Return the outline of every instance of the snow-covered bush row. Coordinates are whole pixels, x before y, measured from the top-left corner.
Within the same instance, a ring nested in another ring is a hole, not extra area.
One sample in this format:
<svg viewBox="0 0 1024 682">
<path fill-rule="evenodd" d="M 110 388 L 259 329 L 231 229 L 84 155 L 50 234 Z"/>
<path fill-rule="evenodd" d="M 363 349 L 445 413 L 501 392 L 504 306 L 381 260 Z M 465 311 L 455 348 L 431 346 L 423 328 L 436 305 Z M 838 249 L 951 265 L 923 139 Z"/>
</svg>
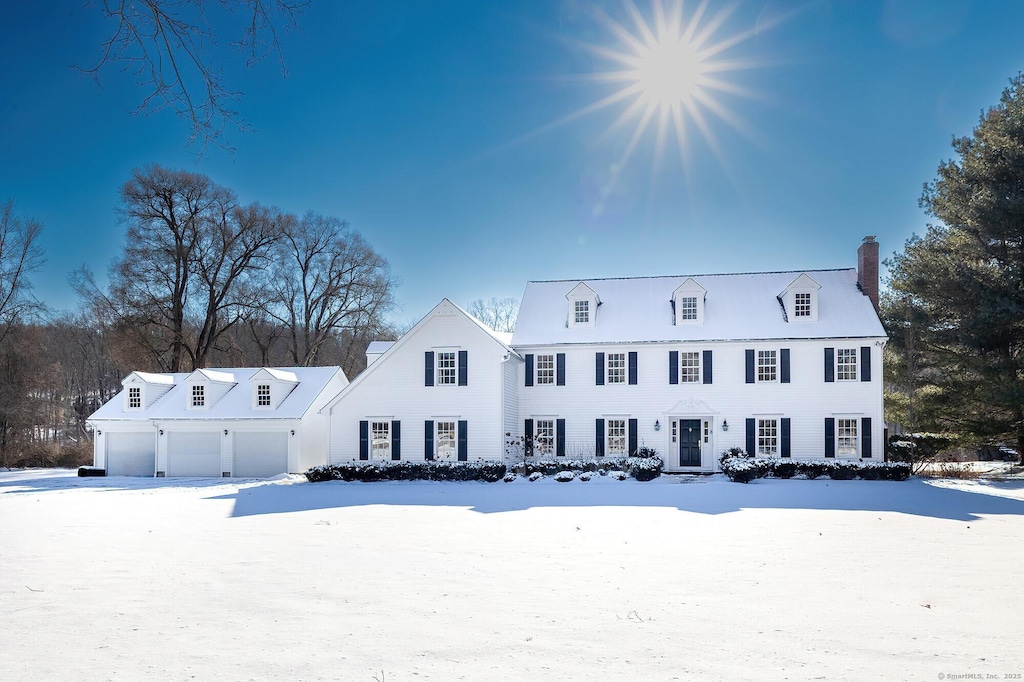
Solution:
<svg viewBox="0 0 1024 682">
<path fill-rule="evenodd" d="M 658 477 L 662 473 L 663 463 L 660 457 L 655 455 L 640 457 L 615 457 L 584 459 L 545 458 L 539 459 L 525 458 L 514 466 L 519 474 L 526 476 L 538 472 L 546 476 L 554 476 L 561 472 L 572 472 L 576 474 L 584 472 L 594 472 L 604 475 L 610 471 L 624 472 L 639 481 L 648 481 Z"/>
<path fill-rule="evenodd" d="M 721 469 L 732 481 L 746 483 L 757 478 L 770 477 L 789 479 L 800 473 L 811 480 L 825 475 L 834 480 L 849 480 L 859 477 L 865 480 L 906 480 L 910 475 L 910 467 L 908 463 L 829 459 L 815 460 L 796 460 L 773 457 L 755 458 L 739 455 L 732 455 L 721 458 Z"/>
<path fill-rule="evenodd" d="M 370 482 L 379 481 L 404 481 L 421 480 L 444 481 L 462 481 L 483 480 L 489 482 L 499 481 L 506 475 L 507 469 L 505 463 L 490 461 L 376 461 L 368 462 L 364 462 L 317 466 L 308 470 L 305 475 L 310 482 L 336 480 Z"/>
</svg>

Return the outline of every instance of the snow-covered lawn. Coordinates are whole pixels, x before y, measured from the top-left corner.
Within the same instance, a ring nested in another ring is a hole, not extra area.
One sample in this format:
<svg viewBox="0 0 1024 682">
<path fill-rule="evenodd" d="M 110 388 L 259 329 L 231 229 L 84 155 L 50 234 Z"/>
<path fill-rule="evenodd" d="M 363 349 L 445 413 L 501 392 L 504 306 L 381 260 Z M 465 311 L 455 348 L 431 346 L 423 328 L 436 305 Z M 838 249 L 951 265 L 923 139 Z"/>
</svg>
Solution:
<svg viewBox="0 0 1024 682">
<path fill-rule="evenodd" d="M 589 482 L 309 484 L 296 477 L 274 481 L 77 478 L 70 472 L 0 472 L 0 676 L 5 680 L 444 680 L 933 680 L 971 674 L 1002 680 L 1024 672 L 1024 587 L 1024 481 L 760 481 L 745 486 L 722 479 L 663 477 L 649 484 L 596 478 Z"/>
</svg>

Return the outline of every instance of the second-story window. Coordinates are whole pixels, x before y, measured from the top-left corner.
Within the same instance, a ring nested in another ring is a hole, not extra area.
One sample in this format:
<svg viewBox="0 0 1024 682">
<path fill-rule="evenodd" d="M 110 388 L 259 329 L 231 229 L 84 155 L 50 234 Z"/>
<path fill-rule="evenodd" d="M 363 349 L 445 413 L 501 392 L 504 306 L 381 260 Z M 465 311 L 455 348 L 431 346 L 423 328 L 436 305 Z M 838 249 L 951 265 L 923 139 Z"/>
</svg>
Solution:
<svg viewBox="0 0 1024 682">
<path fill-rule="evenodd" d="M 811 317 L 811 293 L 796 293 L 794 296 L 794 317 Z"/>
<path fill-rule="evenodd" d="M 456 373 L 456 352 L 439 352 L 437 355 L 437 372 L 438 378 L 437 383 L 440 385 L 455 385 L 457 376 Z"/>
<path fill-rule="evenodd" d="M 697 306 L 697 297 L 682 297 L 678 299 L 680 307 L 679 320 L 696 320 L 698 311 Z"/>
<path fill-rule="evenodd" d="M 269 407 L 271 404 L 271 388 L 269 384 L 259 384 L 257 387 L 257 406 L 262 407 Z"/>
<path fill-rule="evenodd" d="M 680 352 L 680 374 L 679 378 L 681 383 L 697 383 L 701 381 L 700 370 L 700 352 Z"/>
<path fill-rule="evenodd" d="M 836 350 L 837 379 L 841 381 L 855 381 L 857 378 L 857 348 L 841 348 Z"/>
<path fill-rule="evenodd" d="M 607 383 L 611 384 L 626 383 L 626 357 L 625 353 L 609 353 L 607 356 Z"/>
<path fill-rule="evenodd" d="M 201 385 L 192 385 L 191 402 L 192 407 L 205 407 L 205 386 Z"/>
<path fill-rule="evenodd" d="M 536 383 L 539 385 L 555 383 L 555 355 L 536 355 Z"/>
<path fill-rule="evenodd" d="M 579 301 L 575 301 L 574 306 L 574 324 L 588 324 L 590 315 L 589 304 L 589 300 L 581 300 Z"/>
<path fill-rule="evenodd" d="M 773 350 L 767 350 L 765 351 L 758 351 L 757 358 L 758 362 L 757 367 L 757 380 L 760 382 L 772 382 L 777 380 L 777 351 Z"/>
</svg>

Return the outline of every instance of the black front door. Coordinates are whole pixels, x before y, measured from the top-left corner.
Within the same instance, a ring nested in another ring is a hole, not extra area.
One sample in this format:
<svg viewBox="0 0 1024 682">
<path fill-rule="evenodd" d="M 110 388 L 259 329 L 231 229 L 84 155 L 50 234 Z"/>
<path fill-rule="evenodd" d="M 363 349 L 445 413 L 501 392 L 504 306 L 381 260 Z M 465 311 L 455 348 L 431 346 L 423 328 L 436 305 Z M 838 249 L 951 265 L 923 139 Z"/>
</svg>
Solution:
<svg viewBox="0 0 1024 682">
<path fill-rule="evenodd" d="M 701 466 L 701 424 L 700 420 L 679 420 L 679 428 L 680 466 Z"/>
</svg>

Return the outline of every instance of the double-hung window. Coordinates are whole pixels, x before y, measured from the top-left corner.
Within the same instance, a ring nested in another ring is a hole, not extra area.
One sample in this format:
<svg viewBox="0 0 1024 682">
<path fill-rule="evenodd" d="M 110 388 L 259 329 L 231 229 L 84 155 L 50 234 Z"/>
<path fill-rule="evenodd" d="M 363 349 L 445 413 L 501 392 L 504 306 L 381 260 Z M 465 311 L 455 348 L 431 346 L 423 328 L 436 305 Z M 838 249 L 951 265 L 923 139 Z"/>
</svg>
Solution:
<svg viewBox="0 0 1024 682">
<path fill-rule="evenodd" d="M 128 392 L 128 407 L 131 409 L 137 409 L 141 408 L 141 387 L 129 387 Z"/>
<path fill-rule="evenodd" d="M 609 419 L 607 422 L 607 447 L 606 451 L 609 455 L 616 456 L 621 456 L 627 454 L 627 428 L 625 419 Z"/>
<path fill-rule="evenodd" d="M 757 381 L 762 382 L 773 382 L 777 380 L 777 350 L 759 350 L 757 353 Z"/>
<path fill-rule="evenodd" d="M 437 385 L 455 385 L 457 380 L 456 352 L 452 351 L 450 352 L 438 352 L 436 356 L 437 368 Z"/>
<path fill-rule="evenodd" d="M 372 457 L 375 459 L 390 459 L 391 453 L 390 422 L 386 421 L 371 421 L 372 443 Z"/>
<path fill-rule="evenodd" d="M 700 366 L 701 356 L 700 352 L 680 352 L 680 368 L 679 377 L 680 383 L 699 383 L 701 380 L 701 375 Z"/>
<path fill-rule="evenodd" d="M 858 421 L 856 418 L 848 419 L 841 418 L 836 420 L 836 436 L 837 452 L 838 456 L 856 457 L 858 453 Z"/>
<path fill-rule="evenodd" d="M 698 316 L 697 297 L 680 297 L 678 300 L 680 306 L 679 317 L 680 320 L 697 320 Z"/>
<path fill-rule="evenodd" d="M 618 384 L 626 382 L 626 353 L 607 353 L 607 384 Z"/>
<path fill-rule="evenodd" d="M 811 317 L 811 293 L 794 293 L 794 317 Z"/>
<path fill-rule="evenodd" d="M 555 384 L 555 355 L 549 354 L 547 355 L 536 355 L 536 384 L 540 385 L 547 384 Z"/>
<path fill-rule="evenodd" d="M 271 386 L 268 384 L 257 384 L 257 407 L 269 407 L 271 404 Z"/>
<path fill-rule="evenodd" d="M 205 407 L 205 386 L 200 384 L 198 385 L 193 385 L 191 393 L 191 403 L 192 407 Z"/>
<path fill-rule="evenodd" d="M 437 459 L 455 459 L 456 455 L 456 423 L 453 421 L 436 421 L 436 433 Z"/>
<path fill-rule="evenodd" d="M 856 381 L 858 377 L 857 368 L 857 348 L 841 348 L 836 350 L 836 375 L 838 380 L 843 381 Z"/>
<path fill-rule="evenodd" d="M 574 302 L 574 324 L 588 324 L 589 322 L 590 313 L 589 300 L 579 300 Z"/>
<path fill-rule="evenodd" d="M 779 431 L 778 430 L 778 420 L 773 418 L 763 419 L 757 419 L 757 451 L 758 455 L 773 456 L 778 454 Z"/>
<path fill-rule="evenodd" d="M 551 455 L 554 453 L 555 436 L 555 421 L 551 419 L 539 419 L 535 421 L 534 450 L 535 454 L 542 456 Z"/>
</svg>

